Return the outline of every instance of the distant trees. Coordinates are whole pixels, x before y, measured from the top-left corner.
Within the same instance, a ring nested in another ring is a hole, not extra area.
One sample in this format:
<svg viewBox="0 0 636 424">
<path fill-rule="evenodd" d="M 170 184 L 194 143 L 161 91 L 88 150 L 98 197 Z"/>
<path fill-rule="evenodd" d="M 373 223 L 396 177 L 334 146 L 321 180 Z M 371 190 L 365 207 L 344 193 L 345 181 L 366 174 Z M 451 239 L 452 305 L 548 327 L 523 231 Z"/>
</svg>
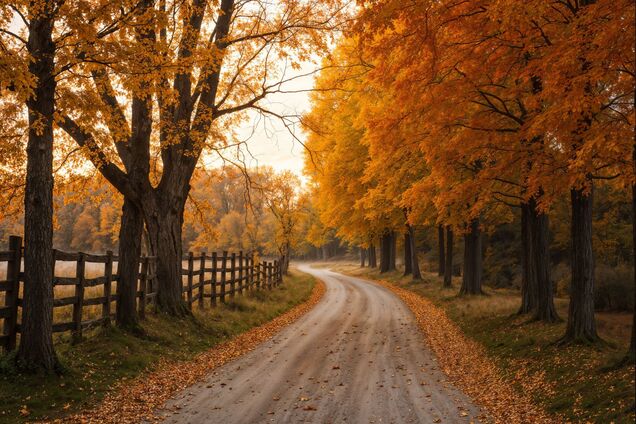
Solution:
<svg viewBox="0 0 636 424">
<path fill-rule="evenodd" d="M 260 255 L 278 256 L 280 253 L 276 243 L 277 221 L 268 208 L 267 196 L 270 192 L 269 183 L 278 174 L 270 168 L 240 170 L 232 165 L 221 168 L 200 169 L 195 174 L 190 195 L 184 214 L 183 250 L 188 251 L 237 251 L 254 252 Z M 121 196 L 98 175 L 74 176 L 69 179 L 57 175 L 56 182 L 58 187 L 53 195 L 54 211 L 53 221 L 54 229 L 53 245 L 60 250 L 100 253 L 117 248 L 122 200 Z M 293 247 L 298 247 L 307 231 L 303 228 L 312 222 L 309 216 L 312 212 L 303 200 L 296 211 L 299 220 L 293 231 Z M 22 234 L 23 216 L 20 212 L 4 217 L 0 223 L 0 240 L 7 240 L 10 235 Z M 142 252 L 149 255 L 148 246 L 142 245 Z M 295 190 L 295 196 L 301 196 L 302 192 Z M 222 205 L 219 209 L 212 205 Z"/>
</svg>

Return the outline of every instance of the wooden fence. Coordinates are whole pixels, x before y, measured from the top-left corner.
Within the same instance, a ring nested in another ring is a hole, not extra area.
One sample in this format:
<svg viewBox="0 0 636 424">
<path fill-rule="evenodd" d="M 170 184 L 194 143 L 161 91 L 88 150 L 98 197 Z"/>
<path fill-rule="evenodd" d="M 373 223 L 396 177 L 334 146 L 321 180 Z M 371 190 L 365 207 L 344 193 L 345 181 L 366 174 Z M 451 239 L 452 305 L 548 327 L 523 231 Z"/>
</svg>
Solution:
<svg viewBox="0 0 636 424">
<path fill-rule="evenodd" d="M 74 338 L 81 338 L 83 330 L 100 325 L 109 325 L 114 320 L 117 298 L 113 285 L 118 281 L 118 276 L 113 270 L 118 257 L 110 251 L 102 255 L 91 254 L 80 252 L 72 253 L 54 250 L 55 263 L 62 261 L 75 263 L 75 277 L 56 276 L 54 268 L 54 308 L 72 307 L 71 317 L 64 322 L 55 322 L 57 317 L 54 312 L 53 333 L 71 331 Z M 254 256 L 226 252 L 194 255 L 191 251 L 184 260 L 188 267 L 182 269 L 182 291 L 187 304 L 191 309 L 194 304 L 204 308 L 206 297 L 212 307 L 219 302 L 251 290 L 276 287 L 282 282 L 282 271 L 279 261 L 267 262 L 255 262 Z M 4 293 L 4 305 L 0 305 L 0 321 L 4 321 L 0 334 L 0 344 L 6 352 L 15 349 L 17 336 L 20 331 L 20 323 L 22 300 L 21 296 L 24 274 L 21 270 L 23 251 L 21 237 L 10 236 L 8 251 L 0 251 L 0 263 L 6 263 L 6 278 L 0 281 L 0 294 Z M 145 256 L 141 258 L 137 292 L 139 317 L 143 319 L 148 305 L 154 303 L 157 291 L 156 272 L 156 257 Z M 103 264 L 103 274 L 87 278 L 86 271 L 86 264 Z M 92 308 L 92 316 L 86 317 L 87 308 Z M 63 286 L 70 290 L 55 290 Z"/>
</svg>

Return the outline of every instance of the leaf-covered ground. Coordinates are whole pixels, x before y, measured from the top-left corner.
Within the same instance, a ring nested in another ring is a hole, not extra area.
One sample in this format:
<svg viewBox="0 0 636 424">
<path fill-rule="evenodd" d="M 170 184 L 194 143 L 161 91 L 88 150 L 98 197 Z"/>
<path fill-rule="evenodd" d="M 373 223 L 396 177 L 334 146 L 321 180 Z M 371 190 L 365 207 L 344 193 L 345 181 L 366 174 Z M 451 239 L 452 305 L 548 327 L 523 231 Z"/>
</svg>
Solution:
<svg viewBox="0 0 636 424">
<path fill-rule="evenodd" d="M 57 345 L 58 355 L 67 369 L 62 377 L 14 375 L 5 363 L 0 373 L 0 423 L 14 423 L 27 421 L 102 422 L 138 422 L 144 418 L 152 420 L 152 411 L 173 393 L 203 376 L 209 369 L 220 365 L 249 350 L 310 309 L 320 298 L 324 289 L 311 276 L 295 272 L 279 288 L 254 292 L 246 296 L 238 296 L 233 300 L 214 309 L 196 310 L 193 319 L 176 320 L 160 315 L 151 314 L 143 324 L 147 336 L 137 337 L 113 329 L 96 331 L 76 346 L 61 340 Z"/>
<path fill-rule="evenodd" d="M 443 290 L 438 276 L 427 272 L 423 282 L 413 282 L 399 272 L 380 275 L 376 270 L 360 269 L 358 265 L 346 265 L 341 263 L 329 265 L 338 271 L 379 280 L 405 298 L 405 302 L 414 310 L 431 346 L 441 361 L 447 363 L 448 373 L 459 381 L 461 388 L 489 409 L 490 413 L 502 422 L 516 422 L 511 417 L 524 411 L 513 411 L 518 408 L 504 399 L 513 396 L 519 401 L 530 402 L 530 408 L 542 414 L 551 423 L 569 422 L 586 423 L 634 423 L 634 365 L 616 366 L 626 351 L 631 329 L 631 319 L 627 319 L 621 314 L 599 314 L 597 318 L 604 343 L 597 346 L 578 345 L 563 347 L 554 343 L 564 332 L 565 322 L 550 325 L 537 322 L 529 322 L 528 317 L 515 315 L 519 305 L 519 293 L 487 289 L 488 296 L 457 297 L 458 286 Z M 567 315 L 567 299 L 557 299 L 557 308 L 564 319 Z M 502 382 L 506 389 L 492 380 Z"/>
</svg>

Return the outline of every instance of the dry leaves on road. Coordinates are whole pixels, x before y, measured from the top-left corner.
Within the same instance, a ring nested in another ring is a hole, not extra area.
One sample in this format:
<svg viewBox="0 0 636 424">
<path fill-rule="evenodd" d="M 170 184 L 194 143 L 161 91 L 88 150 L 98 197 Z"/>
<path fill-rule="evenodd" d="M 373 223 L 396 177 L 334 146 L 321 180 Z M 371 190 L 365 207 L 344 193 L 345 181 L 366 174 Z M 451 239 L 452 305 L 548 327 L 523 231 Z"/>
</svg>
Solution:
<svg viewBox="0 0 636 424">
<path fill-rule="evenodd" d="M 309 300 L 267 323 L 252 329 L 195 357 L 189 361 L 173 363 L 165 362 L 160 363 L 155 370 L 148 374 L 142 375 L 130 382 L 122 381 L 113 392 L 107 395 L 98 407 L 54 422 L 63 423 L 124 423 L 157 422 L 161 420 L 155 413 L 167 400 L 179 391 L 195 383 L 204 377 L 212 370 L 250 351 L 302 316 L 318 303 L 325 291 L 324 283 L 317 281 Z"/>
<path fill-rule="evenodd" d="M 385 281 L 376 282 L 389 289 L 401 298 L 413 312 L 419 325 L 425 334 L 426 341 L 438 359 L 443 371 L 468 395 L 482 406 L 492 420 L 497 423 L 515 424 L 519 423 L 550 424 L 554 422 L 528 398 L 519 394 L 500 377 L 497 367 L 488 357 L 483 347 L 477 342 L 466 337 L 458 326 L 449 319 L 444 311 L 428 300 L 408 290 L 396 286 Z"/>
</svg>

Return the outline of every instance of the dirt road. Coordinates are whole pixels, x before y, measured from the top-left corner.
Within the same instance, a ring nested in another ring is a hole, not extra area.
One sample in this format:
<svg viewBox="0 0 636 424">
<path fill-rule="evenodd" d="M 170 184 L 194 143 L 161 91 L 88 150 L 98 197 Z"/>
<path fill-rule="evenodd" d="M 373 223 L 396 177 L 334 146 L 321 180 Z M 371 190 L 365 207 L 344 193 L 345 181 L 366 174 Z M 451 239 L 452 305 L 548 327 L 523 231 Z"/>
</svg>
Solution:
<svg viewBox="0 0 636 424">
<path fill-rule="evenodd" d="M 399 299 L 386 289 L 365 281 L 329 271 L 300 266 L 301 270 L 311 274 L 325 282 L 327 290 L 321 302 L 309 313 L 249 354 L 214 371 L 203 381 L 185 390 L 169 402 L 161 412 L 169 423 L 199 423 L 238 424 L 274 422 L 279 423 L 461 423 L 478 422 L 479 409 L 447 381 L 427 347 L 410 311 Z"/>
</svg>

